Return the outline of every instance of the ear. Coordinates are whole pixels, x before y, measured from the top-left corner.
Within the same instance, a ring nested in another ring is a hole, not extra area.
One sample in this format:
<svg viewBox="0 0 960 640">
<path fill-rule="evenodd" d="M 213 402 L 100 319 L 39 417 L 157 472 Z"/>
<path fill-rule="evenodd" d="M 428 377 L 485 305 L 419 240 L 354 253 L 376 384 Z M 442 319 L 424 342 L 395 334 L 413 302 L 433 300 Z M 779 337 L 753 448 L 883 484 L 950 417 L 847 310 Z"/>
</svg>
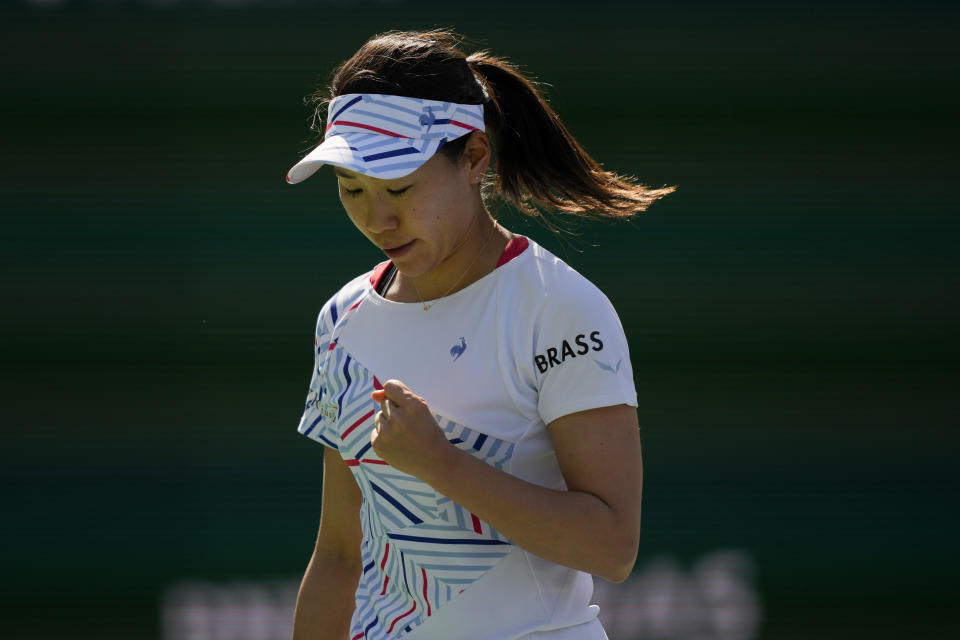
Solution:
<svg viewBox="0 0 960 640">
<path fill-rule="evenodd" d="M 485 132 L 479 131 L 475 131 L 470 134 L 464 149 L 463 157 L 471 177 L 476 176 L 482 176 L 486 171 L 490 163 L 492 154 L 490 142 Z"/>
</svg>

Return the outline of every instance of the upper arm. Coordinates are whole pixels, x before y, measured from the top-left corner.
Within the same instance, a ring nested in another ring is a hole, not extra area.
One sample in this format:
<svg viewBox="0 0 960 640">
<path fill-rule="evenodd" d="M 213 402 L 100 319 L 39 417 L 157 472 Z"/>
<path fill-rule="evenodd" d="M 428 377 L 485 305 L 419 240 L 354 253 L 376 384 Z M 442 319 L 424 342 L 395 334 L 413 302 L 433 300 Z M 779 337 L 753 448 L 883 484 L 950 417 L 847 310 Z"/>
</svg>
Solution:
<svg viewBox="0 0 960 640">
<path fill-rule="evenodd" d="M 360 520 L 360 509 L 362 502 L 362 495 L 352 473 L 338 452 L 328 447 L 324 447 L 324 465 L 320 525 L 316 547 L 353 563 L 360 564 L 360 551 L 362 536 Z"/>
<path fill-rule="evenodd" d="M 624 535 L 620 541 L 635 552 L 640 530 L 642 483 L 642 458 L 636 407 L 620 404 L 581 411 L 560 417 L 549 424 L 559 466 L 569 490 L 589 493 L 602 501 L 611 509 L 618 524 L 618 531 Z"/>
</svg>

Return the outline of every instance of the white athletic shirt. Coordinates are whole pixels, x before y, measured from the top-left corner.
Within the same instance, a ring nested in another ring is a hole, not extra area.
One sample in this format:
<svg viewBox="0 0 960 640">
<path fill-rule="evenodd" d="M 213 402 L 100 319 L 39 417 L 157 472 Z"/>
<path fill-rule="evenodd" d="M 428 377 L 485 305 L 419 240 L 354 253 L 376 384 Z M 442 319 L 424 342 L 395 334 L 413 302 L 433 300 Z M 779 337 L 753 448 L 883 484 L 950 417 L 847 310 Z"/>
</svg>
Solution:
<svg viewBox="0 0 960 640">
<path fill-rule="evenodd" d="M 451 443 L 501 470 L 535 484 L 559 490 L 566 488 L 546 425 L 572 412 L 620 404 L 637 405 L 626 338 L 612 305 L 599 289 L 547 250 L 522 236 L 512 239 L 495 270 L 460 291 L 436 301 L 428 312 L 420 303 L 389 302 L 374 290 L 389 262 L 350 282 L 322 307 L 316 329 L 316 361 L 299 432 L 341 453 L 364 495 L 361 509 L 363 569 L 351 624 L 350 639 L 467 640 L 513 640 L 533 633 L 585 624 L 583 638 L 604 638 L 592 599 L 592 576 L 545 560 L 518 547 L 484 521 L 413 476 L 394 470 L 377 456 L 369 442 L 377 405 L 369 396 L 385 380 L 398 379 L 426 400 Z"/>
</svg>

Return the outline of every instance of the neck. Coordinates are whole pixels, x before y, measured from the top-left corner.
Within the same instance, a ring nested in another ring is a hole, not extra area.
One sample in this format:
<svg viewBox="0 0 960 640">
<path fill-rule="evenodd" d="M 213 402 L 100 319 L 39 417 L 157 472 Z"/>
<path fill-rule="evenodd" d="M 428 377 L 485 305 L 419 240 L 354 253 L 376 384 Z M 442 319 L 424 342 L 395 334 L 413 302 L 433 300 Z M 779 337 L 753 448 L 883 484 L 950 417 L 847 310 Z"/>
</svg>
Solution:
<svg viewBox="0 0 960 640">
<path fill-rule="evenodd" d="M 398 300 L 423 302 L 448 296 L 468 286 L 491 272 L 495 267 L 497 262 L 512 234 L 497 224 L 484 209 L 470 227 L 464 238 L 442 262 L 428 272 L 418 276 L 407 276 L 401 273 L 398 279 Z"/>
</svg>

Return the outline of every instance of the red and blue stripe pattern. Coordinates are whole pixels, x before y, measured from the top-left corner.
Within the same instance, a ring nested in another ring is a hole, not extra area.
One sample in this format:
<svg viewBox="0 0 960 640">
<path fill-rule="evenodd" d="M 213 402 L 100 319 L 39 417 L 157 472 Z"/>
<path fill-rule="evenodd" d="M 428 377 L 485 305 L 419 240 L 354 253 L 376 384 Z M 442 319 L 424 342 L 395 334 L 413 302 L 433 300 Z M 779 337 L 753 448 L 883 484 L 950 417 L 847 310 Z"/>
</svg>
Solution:
<svg viewBox="0 0 960 640">
<path fill-rule="evenodd" d="M 400 638 L 428 620 L 435 612 L 477 580 L 513 549 L 511 542 L 486 522 L 415 477 L 392 468 L 376 454 L 369 442 L 377 405 L 370 397 L 370 391 L 381 387 L 379 380 L 339 343 L 338 336 L 362 302 L 362 296 L 340 295 L 323 310 L 318 327 L 318 363 L 300 432 L 338 451 L 353 473 L 364 497 L 360 515 L 363 533 L 361 552 L 363 570 L 356 594 L 356 605 L 351 625 L 350 639 L 389 640 Z M 514 445 L 436 415 L 449 442 L 499 469 L 504 469 L 513 454 Z"/>
<path fill-rule="evenodd" d="M 418 168 L 437 151 L 444 142 L 456 139 L 473 131 L 484 131 L 483 106 L 380 94 L 344 94 L 330 101 L 324 142 L 293 167 L 288 174 L 287 182 L 294 183 L 304 180 L 324 164 L 332 164 L 373 177 L 392 179 L 406 175 Z"/>
<path fill-rule="evenodd" d="M 386 640 L 401 637 L 425 622 L 439 609 L 476 581 L 512 550 L 513 546 L 502 534 L 480 518 L 412 476 L 395 470 L 381 462 L 371 448 L 352 458 L 355 462 L 351 466 L 364 497 L 361 513 L 363 540 L 361 551 L 363 571 L 358 587 L 350 637 L 354 639 Z M 438 417 L 448 439 L 457 446 L 502 469 L 513 453 L 513 444 L 491 437 Z M 360 449 L 367 449 L 373 420 L 362 436 L 368 441 Z"/>
<path fill-rule="evenodd" d="M 298 432 L 339 451 L 339 444 L 322 433 L 324 416 L 333 417 L 334 413 L 339 414 L 339 405 L 336 397 L 327 392 L 322 383 L 321 373 L 329 366 L 335 366 L 327 362 L 335 356 L 337 340 L 334 334 L 345 327 L 349 317 L 361 304 L 365 295 L 365 290 L 358 281 L 343 288 L 323 306 L 319 315 L 315 335 L 315 363 L 303 413 L 298 426 Z"/>
</svg>

